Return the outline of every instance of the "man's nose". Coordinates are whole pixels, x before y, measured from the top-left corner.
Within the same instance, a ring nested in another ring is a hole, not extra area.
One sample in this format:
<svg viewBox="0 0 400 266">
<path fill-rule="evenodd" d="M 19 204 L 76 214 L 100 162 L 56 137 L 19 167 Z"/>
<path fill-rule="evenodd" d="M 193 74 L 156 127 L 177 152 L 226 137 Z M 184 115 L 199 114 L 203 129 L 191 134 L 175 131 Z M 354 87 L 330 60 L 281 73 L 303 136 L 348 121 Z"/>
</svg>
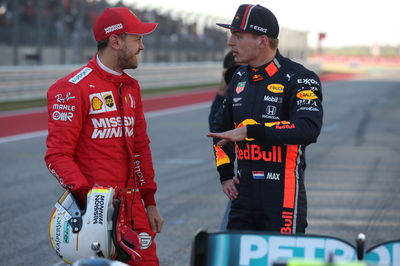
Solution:
<svg viewBox="0 0 400 266">
<path fill-rule="evenodd" d="M 234 46 L 233 35 L 231 35 L 228 39 L 227 45 L 231 47 Z"/>
</svg>

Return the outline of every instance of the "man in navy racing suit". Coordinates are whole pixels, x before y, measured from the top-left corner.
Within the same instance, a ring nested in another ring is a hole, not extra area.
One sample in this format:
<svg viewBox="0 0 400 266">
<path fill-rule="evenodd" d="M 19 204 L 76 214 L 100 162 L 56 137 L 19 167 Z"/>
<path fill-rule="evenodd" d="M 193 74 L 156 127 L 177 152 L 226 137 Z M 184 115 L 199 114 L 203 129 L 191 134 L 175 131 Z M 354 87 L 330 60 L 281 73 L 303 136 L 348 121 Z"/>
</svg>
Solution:
<svg viewBox="0 0 400 266">
<path fill-rule="evenodd" d="M 213 123 L 213 131 L 218 133 L 209 133 L 208 136 L 214 138 L 214 149 L 217 167 L 223 191 L 232 202 L 227 228 L 241 230 L 258 230 L 278 232 L 285 234 L 304 233 L 307 226 L 307 202 L 304 184 L 305 156 L 305 147 L 316 141 L 321 129 L 323 114 L 321 85 L 317 75 L 303 66 L 281 55 L 278 50 L 279 24 L 271 11 L 259 5 L 240 5 L 231 25 L 223 24 L 218 25 L 230 29 L 232 34 L 228 42 L 237 63 L 244 65 L 238 68 L 229 85 L 228 93 Z M 237 174 L 234 173 L 235 155 L 237 159 Z M 224 145 L 230 141 L 235 142 L 235 149 L 230 145 Z"/>
</svg>

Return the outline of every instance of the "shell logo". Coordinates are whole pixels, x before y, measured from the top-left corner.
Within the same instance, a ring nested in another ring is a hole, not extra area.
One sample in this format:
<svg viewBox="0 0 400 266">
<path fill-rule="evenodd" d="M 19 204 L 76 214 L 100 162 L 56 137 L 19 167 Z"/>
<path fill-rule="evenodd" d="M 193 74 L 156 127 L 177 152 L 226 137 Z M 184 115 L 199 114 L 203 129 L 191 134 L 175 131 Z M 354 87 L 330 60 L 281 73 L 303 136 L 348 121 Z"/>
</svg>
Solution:
<svg viewBox="0 0 400 266">
<path fill-rule="evenodd" d="M 269 84 L 267 87 L 267 88 L 270 92 L 277 93 L 283 93 L 284 91 L 284 86 L 281 84 Z"/>
<path fill-rule="evenodd" d="M 92 106 L 93 110 L 98 111 L 96 110 L 101 110 L 103 105 L 103 102 L 97 97 L 93 97 L 92 102 Z"/>
<path fill-rule="evenodd" d="M 303 90 L 305 91 L 301 91 L 297 93 L 296 97 L 300 99 L 309 100 L 317 99 L 318 98 L 313 91 L 309 90 Z"/>
</svg>

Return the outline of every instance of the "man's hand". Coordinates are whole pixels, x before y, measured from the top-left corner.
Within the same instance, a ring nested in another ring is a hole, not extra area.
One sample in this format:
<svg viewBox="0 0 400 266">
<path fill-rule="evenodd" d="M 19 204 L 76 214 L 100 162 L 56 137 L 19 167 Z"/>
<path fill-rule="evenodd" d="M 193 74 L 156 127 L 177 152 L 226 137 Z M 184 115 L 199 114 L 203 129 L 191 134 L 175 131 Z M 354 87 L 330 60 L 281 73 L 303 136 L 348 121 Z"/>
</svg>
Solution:
<svg viewBox="0 0 400 266">
<path fill-rule="evenodd" d="M 151 229 L 153 232 L 160 233 L 162 229 L 164 221 L 162 217 L 160 215 L 156 206 L 152 205 L 148 205 L 146 209 L 147 209 L 147 213 L 148 219 L 150 223 Z"/>
<path fill-rule="evenodd" d="M 229 141 L 235 142 L 245 140 L 243 139 L 247 138 L 247 127 L 245 126 L 243 127 L 242 127 L 231 130 L 225 132 L 215 133 L 211 133 L 205 134 L 209 137 L 215 138 L 219 138 L 221 139 L 217 144 L 218 146 L 222 146 L 226 144 Z"/>
<path fill-rule="evenodd" d="M 239 184 L 239 180 L 235 175 L 232 179 L 226 180 L 221 183 L 223 192 L 225 193 L 230 200 L 232 200 L 236 199 L 239 193 L 236 187 L 236 184 Z"/>
</svg>

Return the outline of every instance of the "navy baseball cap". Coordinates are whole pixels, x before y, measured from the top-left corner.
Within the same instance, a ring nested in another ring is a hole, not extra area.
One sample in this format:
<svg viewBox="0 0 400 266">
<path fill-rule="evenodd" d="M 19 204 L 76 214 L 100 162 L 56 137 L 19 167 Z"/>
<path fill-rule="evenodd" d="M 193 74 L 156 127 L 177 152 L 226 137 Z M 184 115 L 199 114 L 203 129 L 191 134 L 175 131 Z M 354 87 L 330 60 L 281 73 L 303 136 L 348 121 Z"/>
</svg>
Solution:
<svg viewBox="0 0 400 266">
<path fill-rule="evenodd" d="M 255 34 L 262 35 L 266 35 L 271 38 L 278 39 L 279 31 L 279 25 L 277 20 L 274 14 L 268 9 L 260 5 L 242 4 L 244 5 L 240 5 L 233 19 L 231 24 L 225 24 L 217 23 L 217 25 L 225 28 L 240 31 L 250 32 Z"/>
</svg>

